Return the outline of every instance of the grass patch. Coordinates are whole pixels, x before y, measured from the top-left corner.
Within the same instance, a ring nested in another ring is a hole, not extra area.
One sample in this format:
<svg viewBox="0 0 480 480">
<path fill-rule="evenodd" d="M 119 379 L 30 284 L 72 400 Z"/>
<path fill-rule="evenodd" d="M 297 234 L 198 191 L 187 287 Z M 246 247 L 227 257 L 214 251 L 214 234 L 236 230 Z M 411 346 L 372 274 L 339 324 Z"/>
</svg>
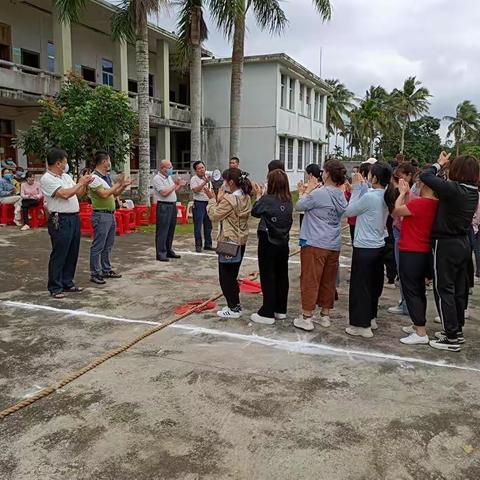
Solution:
<svg viewBox="0 0 480 480">
<path fill-rule="evenodd" d="M 175 231 L 176 236 L 177 235 L 192 235 L 193 237 L 194 229 L 193 223 L 189 222 L 188 224 L 183 224 L 177 223 Z M 142 226 L 138 227 L 138 230 L 143 233 L 155 233 L 156 226 L 154 225 L 150 225 L 146 226 Z"/>
</svg>

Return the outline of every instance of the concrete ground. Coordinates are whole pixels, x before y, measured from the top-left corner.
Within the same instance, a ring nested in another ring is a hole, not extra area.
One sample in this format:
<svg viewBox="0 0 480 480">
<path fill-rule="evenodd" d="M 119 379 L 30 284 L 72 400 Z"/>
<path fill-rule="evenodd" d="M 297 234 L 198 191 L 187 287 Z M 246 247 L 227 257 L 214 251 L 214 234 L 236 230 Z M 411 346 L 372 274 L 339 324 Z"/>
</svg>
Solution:
<svg viewBox="0 0 480 480">
<path fill-rule="evenodd" d="M 212 313 L 194 315 L 154 335 L 83 376 L 60 391 L 11 416 L 0 423 L 0 479 L 5 480 L 123 480 L 184 479 L 447 480 L 480 478 L 480 313 L 477 293 L 472 299 L 471 317 L 465 331 L 467 341 L 461 353 L 443 353 L 427 347 L 406 347 L 399 343 L 400 327 L 409 323 L 407 318 L 390 316 L 385 309 L 398 301 L 398 291 L 384 290 L 377 334 L 370 340 L 346 337 L 349 248 L 345 247 L 342 259 L 342 288 L 332 328 L 317 327 L 311 334 L 297 332 L 290 322 L 299 310 L 299 257 L 292 258 L 289 320 L 272 327 L 251 325 L 247 319 L 222 321 Z M 0 233 L 0 410 L 31 395 L 153 326 L 145 322 L 161 322 L 172 318 L 174 307 L 189 300 L 208 297 L 218 290 L 215 256 L 182 255 L 182 259 L 165 265 L 154 261 L 153 235 L 140 233 L 117 238 L 113 261 L 124 277 L 99 288 L 88 283 L 88 254 L 90 239 L 83 239 L 76 284 L 88 287 L 85 292 L 57 302 L 49 298 L 45 290 L 49 240 L 45 229 L 24 233 L 6 227 Z M 256 271 L 254 232 L 242 272 Z M 261 296 L 243 296 L 244 309 L 248 315 L 260 306 Z M 185 236 L 176 239 L 176 251 L 192 250 L 192 238 Z M 430 334 L 438 329 L 430 303 Z"/>
</svg>

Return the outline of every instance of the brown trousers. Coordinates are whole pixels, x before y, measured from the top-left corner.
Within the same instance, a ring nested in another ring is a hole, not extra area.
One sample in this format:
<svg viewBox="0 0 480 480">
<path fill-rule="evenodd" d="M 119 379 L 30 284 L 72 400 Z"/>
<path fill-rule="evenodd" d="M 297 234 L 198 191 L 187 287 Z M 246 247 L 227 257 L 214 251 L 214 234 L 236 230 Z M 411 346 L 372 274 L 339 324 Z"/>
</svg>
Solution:
<svg viewBox="0 0 480 480">
<path fill-rule="evenodd" d="M 317 305 L 326 309 L 331 309 L 334 307 L 337 271 L 338 269 L 340 252 L 314 247 L 308 246 L 301 249 L 301 289 L 302 309 L 305 311 L 314 311 Z"/>
</svg>

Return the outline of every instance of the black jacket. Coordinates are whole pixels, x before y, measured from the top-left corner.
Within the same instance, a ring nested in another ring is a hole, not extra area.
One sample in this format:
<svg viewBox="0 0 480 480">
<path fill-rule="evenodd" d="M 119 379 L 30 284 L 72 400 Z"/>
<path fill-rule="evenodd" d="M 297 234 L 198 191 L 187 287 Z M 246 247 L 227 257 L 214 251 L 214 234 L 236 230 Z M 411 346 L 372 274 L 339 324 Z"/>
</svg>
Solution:
<svg viewBox="0 0 480 480">
<path fill-rule="evenodd" d="M 477 186 L 451 181 L 444 180 L 438 177 L 439 165 L 435 164 L 424 171 L 420 176 L 420 180 L 434 191 L 439 199 L 439 204 L 435 221 L 432 230 L 432 239 L 437 239 L 467 236 L 475 212 L 478 206 L 479 194 Z"/>
<path fill-rule="evenodd" d="M 265 195 L 256 202 L 252 209 L 251 215 L 257 218 L 262 218 L 257 229 L 267 233 L 269 241 L 276 245 L 288 245 L 289 239 L 289 234 L 293 221 L 293 209 L 292 202 L 283 202 L 273 195 Z"/>
</svg>

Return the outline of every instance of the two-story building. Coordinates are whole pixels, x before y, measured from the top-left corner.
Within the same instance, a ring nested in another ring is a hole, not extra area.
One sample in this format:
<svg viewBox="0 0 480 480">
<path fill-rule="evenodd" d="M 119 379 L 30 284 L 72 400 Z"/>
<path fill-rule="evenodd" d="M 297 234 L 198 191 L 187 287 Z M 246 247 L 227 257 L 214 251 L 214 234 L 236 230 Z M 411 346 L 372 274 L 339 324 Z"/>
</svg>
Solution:
<svg viewBox="0 0 480 480">
<path fill-rule="evenodd" d="M 137 88 L 134 45 L 119 41 L 113 41 L 111 34 L 111 20 L 116 7 L 104 0 L 89 0 L 78 24 L 61 23 L 51 0 L 1 0 L 0 13 L 0 159 L 13 158 L 20 166 L 41 169 L 45 168 L 33 156 L 29 157 L 12 146 L 11 141 L 18 131 L 27 128 L 40 112 L 36 101 L 43 95 L 53 96 L 59 91 L 61 80 L 68 71 L 76 71 L 94 87 L 98 84 L 106 84 L 129 94 L 135 109 Z M 171 158 L 176 170 L 189 169 L 190 161 L 190 137 L 189 76 L 176 70 L 174 60 L 177 44 L 176 35 L 150 24 L 149 31 L 151 154 L 151 165 L 154 170 L 161 158 Z M 130 167 L 133 171 L 138 168 L 138 157 L 133 154 Z"/>
<path fill-rule="evenodd" d="M 329 91 L 327 84 L 317 76 L 285 54 L 246 56 L 244 68 L 244 82 L 241 117 L 241 167 L 250 173 L 252 178 L 259 181 L 266 177 L 266 166 L 272 159 L 280 159 L 284 161 L 291 187 L 295 188 L 298 181 L 303 180 L 305 167 L 311 163 L 323 164 L 324 156 L 324 147 L 326 135 L 326 110 Z M 205 159 L 210 167 L 224 168 L 228 163 L 229 147 L 231 58 L 205 59 L 203 65 L 203 110 L 205 138 Z"/>
</svg>

